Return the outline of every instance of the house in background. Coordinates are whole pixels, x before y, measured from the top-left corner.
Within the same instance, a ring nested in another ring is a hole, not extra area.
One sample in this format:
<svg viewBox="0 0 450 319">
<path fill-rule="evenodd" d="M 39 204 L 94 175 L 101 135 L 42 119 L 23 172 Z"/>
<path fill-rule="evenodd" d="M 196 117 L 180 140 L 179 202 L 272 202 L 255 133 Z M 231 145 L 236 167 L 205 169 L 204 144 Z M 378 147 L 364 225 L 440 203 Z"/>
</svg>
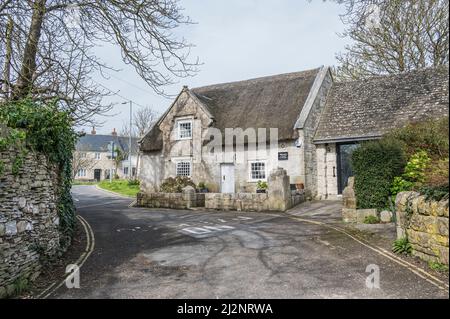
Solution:
<svg viewBox="0 0 450 319">
<path fill-rule="evenodd" d="M 250 80 L 209 86 L 194 89 L 184 88 L 167 111 L 150 131 L 140 142 L 141 164 L 139 173 L 143 192 L 156 192 L 164 179 L 176 176 L 190 176 L 195 183 L 204 182 L 212 192 L 234 193 L 239 192 L 254 192 L 258 181 L 265 181 L 272 170 L 278 167 L 284 168 L 289 176 L 292 188 L 304 188 L 308 198 L 332 199 L 340 196 L 350 174 L 349 153 L 361 141 L 379 138 L 391 129 L 411 122 L 448 116 L 449 103 L 448 94 L 448 68 L 432 68 L 391 76 L 380 76 L 369 80 L 343 83 L 334 83 L 329 67 L 322 67 L 317 69 Z M 227 148 L 220 155 L 212 156 L 208 147 L 210 127 L 225 132 L 227 128 L 264 129 L 267 134 L 270 128 L 276 128 L 278 132 L 276 143 L 269 144 L 269 152 L 248 154 L 245 162 L 237 161 L 242 152 L 247 152 L 248 148 L 240 149 L 236 147 L 227 153 Z"/>
<path fill-rule="evenodd" d="M 114 129 L 111 135 L 97 135 L 94 128 L 91 133 L 83 136 L 78 140 L 74 154 L 73 165 L 74 179 L 81 181 L 99 181 L 110 178 L 111 171 L 113 178 L 116 174 L 120 178 L 135 178 L 137 175 L 138 151 L 138 138 L 132 138 L 131 166 L 130 170 L 129 151 L 129 138 L 125 137 L 119 136 Z M 112 157 L 111 146 L 113 142 L 115 147 L 124 155 L 124 159 L 119 164 L 116 172 L 116 162 Z"/>
</svg>

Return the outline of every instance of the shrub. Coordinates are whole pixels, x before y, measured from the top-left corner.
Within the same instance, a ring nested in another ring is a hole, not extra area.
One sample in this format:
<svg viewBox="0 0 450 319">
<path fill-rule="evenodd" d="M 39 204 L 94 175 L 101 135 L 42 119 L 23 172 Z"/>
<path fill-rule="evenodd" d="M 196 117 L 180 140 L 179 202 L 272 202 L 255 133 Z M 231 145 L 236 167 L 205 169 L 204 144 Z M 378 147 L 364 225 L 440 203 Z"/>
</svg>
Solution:
<svg viewBox="0 0 450 319">
<path fill-rule="evenodd" d="M 160 187 L 160 191 L 166 193 L 181 193 L 183 188 L 187 186 L 192 186 L 195 190 L 196 186 L 195 183 L 188 177 L 180 176 L 178 176 L 175 178 L 170 177 L 164 180 Z"/>
<path fill-rule="evenodd" d="M 388 134 L 387 137 L 397 140 L 401 143 L 404 150 L 408 157 L 410 157 L 419 150 L 426 150 L 431 158 L 449 158 L 449 118 L 447 117 L 437 120 L 430 120 L 421 122 L 413 123 L 401 128 L 395 130 Z"/>
<path fill-rule="evenodd" d="M 380 221 L 379 217 L 371 215 L 367 216 L 366 216 L 363 222 L 365 223 L 363 224 L 379 224 L 380 222 Z"/>
<path fill-rule="evenodd" d="M 206 187 L 206 186 L 204 182 L 200 182 L 198 185 L 198 189 L 205 189 Z"/>
<path fill-rule="evenodd" d="M 258 181 L 257 184 L 257 189 L 261 190 L 265 190 L 269 187 L 268 186 L 267 182 L 263 181 Z"/>
<path fill-rule="evenodd" d="M 439 201 L 445 198 L 448 198 L 449 194 L 449 189 L 448 180 L 446 185 L 434 186 L 422 186 L 422 187 L 418 189 L 418 192 L 425 196 L 426 200 L 430 200 Z"/>
<path fill-rule="evenodd" d="M 448 186 L 449 176 L 449 158 L 445 158 L 443 159 L 433 160 L 430 164 L 426 170 L 425 174 L 425 178 L 423 184 L 427 186 L 433 187 Z"/>
<path fill-rule="evenodd" d="M 393 245 L 392 250 L 394 253 L 399 254 L 410 255 L 412 252 L 412 247 L 407 237 L 403 237 L 394 241 Z"/>
<path fill-rule="evenodd" d="M 447 272 L 449 269 L 447 265 L 437 262 L 431 261 L 428 264 L 431 269 L 440 272 Z"/>
<path fill-rule="evenodd" d="M 419 151 L 411 156 L 405 167 L 403 175 L 400 177 L 395 177 L 391 189 L 391 195 L 396 196 L 399 192 L 412 190 L 416 187 L 424 182 L 426 175 L 426 170 L 428 167 L 431 160 L 428 155 L 426 151 Z"/>
<path fill-rule="evenodd" d="M 128 186 L 138 186 L 140 185 L 140 181 L 137 179 L 131 179 L 129 180 L 128 181 Z"/>
<path fill-rule="evenodd" d="M 388 207 L 392 184 L 395 177 L 402 175 L 405 164 L 405 157 L 401 144 L 391 139 L 385 139 L 378 141 L 372 141 L 364 143 L 352 153 L 351 160 L 352 165 L 355 176 L 355 191 L 358 208 L 383 208 Z"/>
</svg>

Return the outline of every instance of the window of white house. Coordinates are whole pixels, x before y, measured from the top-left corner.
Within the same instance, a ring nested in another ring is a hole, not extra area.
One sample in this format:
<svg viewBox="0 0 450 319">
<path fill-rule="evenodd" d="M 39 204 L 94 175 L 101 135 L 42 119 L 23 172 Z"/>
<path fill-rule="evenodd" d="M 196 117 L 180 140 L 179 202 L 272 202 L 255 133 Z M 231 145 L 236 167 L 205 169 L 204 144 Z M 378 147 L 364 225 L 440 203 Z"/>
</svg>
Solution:
<svg viewBox="0 0 450 319">
<path fill-rule="evenodd" d="M 80 154 L 80 158 L 86 158 L 87 156 L 87 154 L 85 152 L 81 152 Z"/>
<path fill-rule="evenodd" d="M 181 140 L 186 139 L 191 139 L 192 137 L 192 121 L 190 120 L 181 120 L 177 122 L 177 139 Z"/>
<path fill-rule="evenodd" d="M 86 169 L 78 169 L 77 176 L 80 177 L 86 177 Z"/>
<path fill-rule="evenodd" d="M 123 169 L 123 173 L 124 175 L 128 175 L 129 169 L 129 167 L 124 167 Z"/>
<path fill-rule="evenodd" d="M 261 180 L 262 181 L 266 180 L 266 162 L 264 161 L 251 161 L 253 162 L 249 162 L 250 180 L 253 181 L 257 181 Z"/>
<path fill-rule="evenodd" d="M 183 176 L 190 177 L 191 175 L 191 162 L 189 161 L 180 161 L 176 163 L 176 175 L 179 176 Z"/>
<path fill-rule="evenodd" d="M 101 154 L 99 153 L 95 153 L 95 160 L 100 160 L 101 158 Z"/>
</svg>

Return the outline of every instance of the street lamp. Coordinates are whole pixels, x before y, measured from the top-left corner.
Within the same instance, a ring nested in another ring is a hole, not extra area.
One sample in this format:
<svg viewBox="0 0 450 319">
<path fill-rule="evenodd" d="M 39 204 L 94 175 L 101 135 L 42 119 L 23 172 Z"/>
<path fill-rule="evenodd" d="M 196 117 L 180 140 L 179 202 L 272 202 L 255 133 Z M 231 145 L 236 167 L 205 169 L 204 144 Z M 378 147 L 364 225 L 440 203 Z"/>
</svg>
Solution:
<svg viewBox="0 0 450 319">
<path fill-rule="evenodd" d="M 128 102 L 124 102 L 121 104 L 125 104 L 129 103 L 130 107 L 130 114 L 129 118 L 130 122 L 129 133 L 129 152 L 128 150 L 129 167 L 128 172 L 129 178 L 131 181 L 132 169 L 132 162 L 131 158 L 132 150 L 132 102 L 131 100 Z"/>
</svg>

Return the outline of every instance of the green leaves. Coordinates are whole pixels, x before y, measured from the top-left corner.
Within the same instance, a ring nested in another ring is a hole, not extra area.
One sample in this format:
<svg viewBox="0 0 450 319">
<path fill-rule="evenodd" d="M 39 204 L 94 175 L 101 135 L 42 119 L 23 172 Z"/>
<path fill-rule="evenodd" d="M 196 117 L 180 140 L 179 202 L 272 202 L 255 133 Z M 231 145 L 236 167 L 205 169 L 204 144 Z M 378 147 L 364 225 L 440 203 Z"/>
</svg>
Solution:
<svg viewBox="0 0 450 319">
<path fill-rule="evenodd" d="M 391 190 L 392 182 L 396 176 L 400 176 L 403 172 L 405 164 L 405 157 L 401 146 L 397 141 L 390 140 L 372 141 L 364 143 L 358 148 L 354 150 L 351 158 L 353 170 L 355 174 L 355 190 L 358 208 L 367 209 L 372 208 L 379 209 L 388 207 L 388 200 Z"/>
<path fill-rule="evenodd" d="M 396 254 L 412 255 L 411 254 L 413 249 L 407 237 L 403 237 L 394 241 L 392 248 L 392 251 Z"/>
<path fill-rule="evenodd" d="M 60 176 L 59 181 L 58 207 L 59 211 L 62 246 L 67 245 L 70 241 L 73 231 L 75 223 L 75 210 L 70 192 L 72 179 L 71 169 L 73 154 L 78 136 L 72 128 L 73 122 L 71 117 L 68 112 L 58 110 L 56 104 L 46 104 L 35 102 L 28 99 L 3 104 L 0 110 L 0 123 L 4 123 L 9 129 L 9 136 L 0 139 L 0 151 L 10 146 L 14 146 L 19 152 L 18 156 L 14 159 L 12 166 L 12 171 L 14 175 L 18 174 L 20 169 L 23 164 L 23 160 L 28 150 L 36 151 L 46 155 L 48 160 L 51 164 L 55 165 Z"/>
</svg>

